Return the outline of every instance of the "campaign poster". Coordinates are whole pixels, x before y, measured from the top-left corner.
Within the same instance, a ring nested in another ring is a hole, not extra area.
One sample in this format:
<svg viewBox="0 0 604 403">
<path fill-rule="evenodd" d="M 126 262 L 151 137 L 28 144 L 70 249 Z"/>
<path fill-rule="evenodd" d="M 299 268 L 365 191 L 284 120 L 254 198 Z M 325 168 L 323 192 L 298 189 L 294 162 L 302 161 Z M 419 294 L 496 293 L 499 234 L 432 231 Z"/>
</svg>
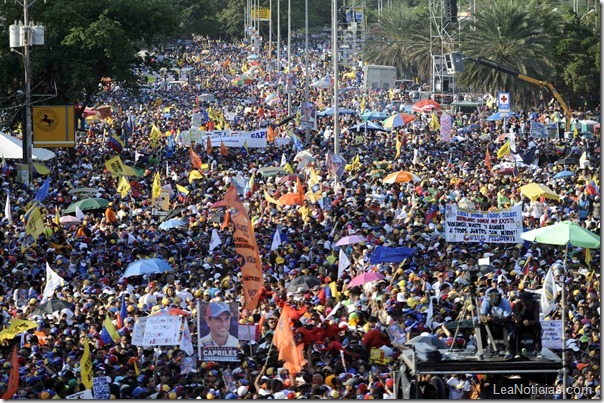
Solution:
<svg viewBox="0 0 604 403">
<path fill-rule="evenodd" d="M 239 343 L 238 334 L 239 329 L 238 318 L 238 310 L 237 303 L 217 302 L 208 302 L 202 301 L 200 304 L 200 327 L 198 331 L 198 342 L 201 354 L 201 361 L 229 361 L 238 362 Z"/>
<path fill-rule="evenodd" d="M 515 206 L 509 209 L 483 211 L 463 209 L 454 204 L 447 204 L 445 214 L 445 229 L 447 242 L 468 242 L 491 243 L 514 243 L 516 244 L 524 242 L 520 235 L 523 233 L 522 215 L 522 211 L 520 206 Z"/>
<path fill-rule="evenodd" d="M 314 103 L 310 102 L 303 102 L 300 107 L 301 111 L 300 123 L 300 127 L 315 130 L 317 129 L 316 124 L 316 107 Z"/>
</svg>

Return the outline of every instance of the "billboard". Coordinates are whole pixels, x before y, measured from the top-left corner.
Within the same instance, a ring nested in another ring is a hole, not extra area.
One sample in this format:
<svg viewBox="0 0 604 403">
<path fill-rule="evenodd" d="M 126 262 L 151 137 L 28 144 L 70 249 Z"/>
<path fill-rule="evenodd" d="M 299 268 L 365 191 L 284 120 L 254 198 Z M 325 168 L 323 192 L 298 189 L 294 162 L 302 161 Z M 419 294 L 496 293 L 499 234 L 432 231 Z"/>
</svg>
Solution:
<svg viewBox="0 0 604 403">
<path fill-rule="evenodd" d="M 44 147 L 48 148 L 59 147 L 75 147 L 75 131 L 76 123 L 74 106 L 34 106 L 32 119 L 33 139 L 33 143 L 34 147 Z"/>
</svg>

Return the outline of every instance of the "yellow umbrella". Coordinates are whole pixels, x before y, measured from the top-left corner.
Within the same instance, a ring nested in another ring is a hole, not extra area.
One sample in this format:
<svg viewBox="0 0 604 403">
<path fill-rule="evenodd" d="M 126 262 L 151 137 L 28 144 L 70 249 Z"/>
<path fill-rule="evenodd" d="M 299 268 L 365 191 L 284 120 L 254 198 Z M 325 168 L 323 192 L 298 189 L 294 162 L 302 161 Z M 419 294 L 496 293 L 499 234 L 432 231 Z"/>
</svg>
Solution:
<svg viewBox="0 0 604 403">
<path fill-rule="evenodd" d="M 542 184 L 535 183 L 531 183 L 521 187 L 520 190 L 521 193 L 526 196 L 532 201 L 542 196 L 549 199 L 555 200 L 559 200 L 559 196 L 553 191 L 546 186 Z"/>
<path fill-rule="evenodd" d="M 397 171 L 387 175 L 385 178 L 381 179 L 383 183 L 390 184 L 404 182 L 417 182 L 421 181 L 421 178 L 414 174 L 410 172 L 406 171 Z"/>
</svg>

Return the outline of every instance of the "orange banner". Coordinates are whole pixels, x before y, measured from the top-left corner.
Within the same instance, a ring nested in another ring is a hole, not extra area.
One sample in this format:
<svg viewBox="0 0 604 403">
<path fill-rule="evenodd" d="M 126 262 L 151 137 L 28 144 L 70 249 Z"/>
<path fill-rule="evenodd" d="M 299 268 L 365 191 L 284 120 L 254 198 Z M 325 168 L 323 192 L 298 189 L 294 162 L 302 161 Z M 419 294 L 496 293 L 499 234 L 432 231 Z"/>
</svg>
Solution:
<svg viewBox="0 0 604 403">
<path fill-rule="evenodd" d="M 251 311 L 257 307 L 263 282 L 263 278 L 262 265 L 252 225 L 245 208 L 237 196 L 237 191 L 234 185 L 231 184 L 225 195 L 224 199 L 212 205 L 212 207 L 232 207 L 237 211 L 231 212 L 231 220 L 235 225 L 234 239 L 237 255 L 238 264 L 241 268 L 243 277 L 242 282 L 244 291 L 245 303 L 245 308 Z"/>
<path fill-rule="evenodd" d="M 8 384 L 5 393 L 1 397 L 2 400 L 10 400 L 17 391 L 19 386 L 19 367 L 17 351 L 17 345 L 15 344 L 13 348 L 13 352 L 11 362 L 12 366 L 9 375 Z"/>
<path fill-rule="evenodd" d="M 284 367 L 287 368 L 290 374 L 294 374 L 299 373 L 306 362 L 303 355 L 304 344 L 296 345 L 290 323 L 290 308 L 286 303 L 283 307 L 273 338 L 273 343 L 279 352 L 278 359 L 284 361 Z"/>
</svg>

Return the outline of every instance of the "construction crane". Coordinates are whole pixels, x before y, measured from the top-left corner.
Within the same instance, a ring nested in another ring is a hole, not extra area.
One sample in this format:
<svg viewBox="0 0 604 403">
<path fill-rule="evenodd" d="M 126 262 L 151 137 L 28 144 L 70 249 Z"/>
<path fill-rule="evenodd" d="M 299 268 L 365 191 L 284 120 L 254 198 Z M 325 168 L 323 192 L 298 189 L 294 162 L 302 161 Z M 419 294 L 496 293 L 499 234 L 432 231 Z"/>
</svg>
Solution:
<svg viewBox="0 0 604 403">
<path fill-rule="evenodd" d="M 444 54 L 444 56 L 448 74 L 452 74 L 465 71 L 464 70 L 463 60 L 468 60 L 472 61 L 480 65 L 491 68 L 496 70 L 513 76 L 524 81 L 528 82 L 546 89 L 552 94 L 554 98 L 559 104 L 563 110 L 566 116 L 566 132 L 570 131 L 570 129 L 572 118 L 572 113 L 560 95 L 551 83 L 533 78 L 525 75 L 517 71 L 488 59 L 480 57 L 474 58 L 457 53 Z"/>
</svg>

